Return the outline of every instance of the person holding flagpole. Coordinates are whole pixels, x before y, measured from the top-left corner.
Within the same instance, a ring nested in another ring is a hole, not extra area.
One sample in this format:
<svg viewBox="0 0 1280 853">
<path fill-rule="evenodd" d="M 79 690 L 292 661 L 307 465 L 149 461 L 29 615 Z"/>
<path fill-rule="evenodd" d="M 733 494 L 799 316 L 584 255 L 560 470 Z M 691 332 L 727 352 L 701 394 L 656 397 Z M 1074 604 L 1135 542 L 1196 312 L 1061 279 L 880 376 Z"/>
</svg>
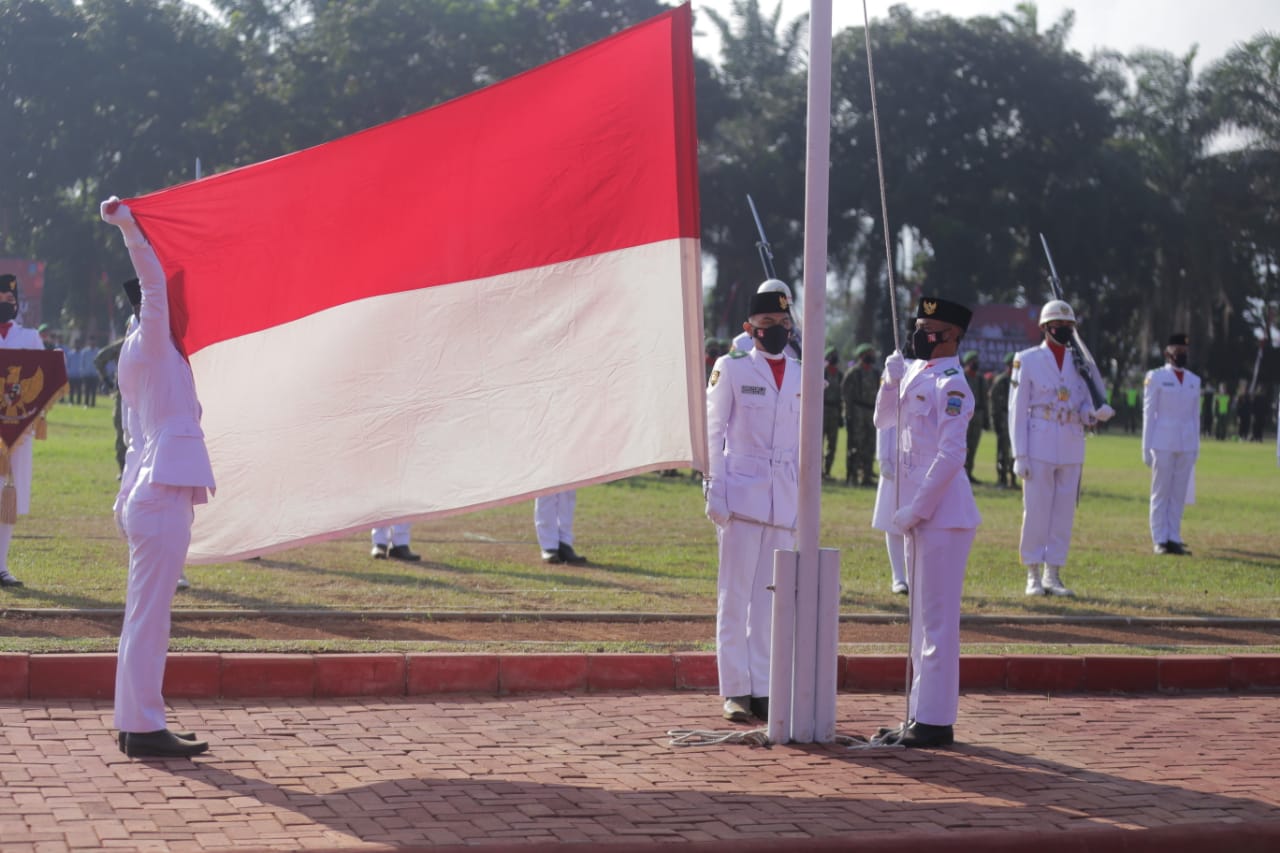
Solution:
<svg viewBox="0 0 1280 853">
<path fill-rule="evenodd" d="M 172 341 L 166 279 L 160 261 L 128 207 L 114 196 L 101 204 L 101 218 L 120 229 L 138 278 L 139 301 L 138 320 L 122 344 L 118 365 L 119 389 L 128 421 L 129 449 L 115 506 L 116 522 L 129 543 L 129 559 L 125 611 L 117 660 L 114 719 L 120 750 L 130 757 L 189 757 L 208 750 L 208 742 L 168 730 L 162 686 L 170 632 L 170 609 L 187 554 L 195 505 L 205 503 L 216 487 L 200 424 L 201 411 L 190 366 Z"/>
<path fill-rule="evenodd" d="M 735 348 L 716 361 L 708 382 L 706 398 L 709 470 L 704 482 L 707 516 L 717 527 L 719 558 L 716 637 L 720 693 L 724 698 L 723 716 L 732 722 L 748 722 L 753 716 L 767 722 L 772 609 L 771 590 L 774 550 L 794 550 L 799 497 L 798 462 L 801 378 L 799 361 L 783 354 L 792 330 L 789 298 L 778 290 L 761 290 L 752 296 L 745 331 L 754 342 L 750 352 Z"/>
<path fill-rule="evenodd" d="M 879 741 L 920 749 L 952 745 L 958 709 L 961 599 L 967 559 L 981 519 L 965 469 L 968 425 L 975 410 L 975 398 L 956 355 L 973 313 L 964 304 L 926 296 L 919 301 L 912 341 L 914 359 L 909 362 L 897 351 L 886 360 L 881 387 L 877 395 L 874 422 L 878 430 L 897 429 L 895 481 L 898 495 L 890 532 L 905 535 L 905 555 L 912 613 L 910 643 L 911 673 L 908 718 L 897 729 L 884 729 L 876 736 Z"/>
</svg>

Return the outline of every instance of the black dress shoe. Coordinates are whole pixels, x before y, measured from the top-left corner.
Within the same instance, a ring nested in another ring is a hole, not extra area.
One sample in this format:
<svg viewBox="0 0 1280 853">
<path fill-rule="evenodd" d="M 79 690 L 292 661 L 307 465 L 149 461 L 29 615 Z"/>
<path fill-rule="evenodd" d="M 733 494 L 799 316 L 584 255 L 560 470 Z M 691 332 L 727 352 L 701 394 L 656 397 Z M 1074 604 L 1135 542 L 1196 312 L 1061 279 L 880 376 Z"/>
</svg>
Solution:
<svg viewBox="0 0 1280 853">
<path fill-rule="evenodd" d="M 581 555 L 574 551 L 573 547 L 567 543 L 561 542 L 559 545 L 558 550 L 561 558 L 564 562 L 576 565 L 586 564 L 588 561 L 586 557 Z"/>
<path fill-rule="evenodd" d="M 1172 540 L 1171 540 L 1165 544 L 1171 554 L 1190 556 L 1191 552 L 1184 543 Z"/>
<path fill-rule="evenodd" d="M 0 587 L 9 588 L 19 588 L 24 586 L 24 583 L 11 575 L 5 575 L 4 577 L 0 577 Z"/>
<path fill-rule="evenodd" d="M 196 741 L 196 735 L 192 732 L 173 732 L 172 734 L 179 739 L 187 741 Z M 118 732 L 117 740 L 120 751 L 125 752 L 127 732 Z"/>
<path fill-rule="evenodd" d="M 545 563 L 552 564 L 562 564 L 564 560 L 559 549 L 554 550 L 541 550 L 541 558 Z"/>
<path fill-rule="evenodd" d="M 386 555 L 390 559 L 407 562 L 416 562 L 421 560 L 421 556 L 411 551 L 408 545 L 397 545 L 389 548 Z"/>
<path fill-rule="evenodd" d="M 949 725 L 943 726 L 912 722 L 904 731 L 897 743 L 909 748 L 933 748 L 952 745 L 954 741 L 953 727 Z"/>
<path fill-rule="evenodd" d="M 750 699 L 750 708 L 752 715 L 761 721 L 767 722 L 769 718 L 769 697 L 762 697 L 752 696 Z"/>
<path fill-rule="evenodd" d="M 375 559 L 386 559 L 388 554 L 388 546 L 375 544 L 370 552 L 370 556 Z"/>
<path fill-rule="evenodd" d="M 125 754 L 130 757 L 190 757 L 207 751 L 209 746 L 207 742 L 198 740 L 192 741 L 182 739 L 166 729 L 145 733 L 125 733 Z"/>
</svg>

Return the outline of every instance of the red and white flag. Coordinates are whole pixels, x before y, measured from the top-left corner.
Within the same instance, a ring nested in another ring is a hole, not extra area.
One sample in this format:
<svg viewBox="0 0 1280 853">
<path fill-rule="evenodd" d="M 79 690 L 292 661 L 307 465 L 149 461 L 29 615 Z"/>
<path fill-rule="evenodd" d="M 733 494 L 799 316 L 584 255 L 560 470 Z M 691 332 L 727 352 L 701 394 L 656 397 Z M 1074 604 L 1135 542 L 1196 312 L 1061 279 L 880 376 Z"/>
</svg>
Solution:
<svg viewBox="0 0 1280 853">
<path fill-rule="evenodd" d="M 128 201 L 168 274 L 175 339 L 193 368 L 217 485 L 217 498 L 197 509 L 189 560 L 196 563 L 242 558 L 393 522 L 464 512 L 652 470 L 693 464 L 705 470 L 700 255 L 690 9 L 685 5 L 537 69 L 446 104 L 327 144 Z"/>
</svg>

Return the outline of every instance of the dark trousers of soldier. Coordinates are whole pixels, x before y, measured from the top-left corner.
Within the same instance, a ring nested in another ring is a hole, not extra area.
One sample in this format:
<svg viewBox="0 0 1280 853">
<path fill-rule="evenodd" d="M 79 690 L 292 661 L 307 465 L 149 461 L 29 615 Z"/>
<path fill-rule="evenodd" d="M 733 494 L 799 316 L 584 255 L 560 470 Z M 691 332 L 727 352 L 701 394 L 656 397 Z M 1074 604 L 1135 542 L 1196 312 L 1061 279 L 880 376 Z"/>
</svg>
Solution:
<svg viewBox="0 0 1280 853">
<path fill-rule="evenodd" d="M 858 408 L 855 415 L 848 418 L 847 433 L 847 464 L 846 484 L 855 486 L 860 480 L 862 485 L 874 485 L 874 477 L 872 469 L 875 451 L 875 429 L 873 421 L 873 410 Z"/>
<path fill-rule="evenodd" d="M 825 447 L 823 474 L 824 478 L 829 478 L 836 453 L 841 423 L 839 411 L 824 411 L 823 432 Z"/>
<path fill-rule="evenodd" d="M 996 460 L 998 481 L 1001 486 L 1012 486 L 1016 484 L 1012 469 L 1012 457 L 1010 440 L 1008 430 L 995 430 L 997 443 L 996 454 Z"/>
<path fill-rule="evenodd" d="M 965 470 L 970 479 L 974 479 L 973 475 L 976 453 L 983 430 L 981 422 L 976 417 L 971 419 L 967 427 L 966 440 L 966 453 Z"/>
<path fill-rule="evenodd" d="M 89 407 L 96 407 L 96 400 L 98 381 L 96 376 L 83 378 L 83 404 Z"/>
</svg>

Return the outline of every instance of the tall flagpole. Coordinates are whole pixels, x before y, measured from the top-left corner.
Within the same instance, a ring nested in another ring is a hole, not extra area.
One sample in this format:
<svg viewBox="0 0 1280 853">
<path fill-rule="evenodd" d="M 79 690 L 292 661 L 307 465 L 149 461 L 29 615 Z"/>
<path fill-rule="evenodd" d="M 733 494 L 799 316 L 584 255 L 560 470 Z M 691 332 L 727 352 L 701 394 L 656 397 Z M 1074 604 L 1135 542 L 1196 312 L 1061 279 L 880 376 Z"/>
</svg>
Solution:
<svg viewBox="0 0 1280 853">
<path fill-rule="evenodd" d="M 804 281 L 801 402 L 796 552 L 775 551 L 775 579 L 789 575 L 789 565 L 795 565 L 794 600 L 782 583 L 775 583 L 775 624 L 793 622 L 794 637 L 779 637 L 775 631 L 771 675 L 769 738 L 777 742 L 832 742 L 835 737 L 835 700 L 839 606 L 839 552 L 819 549 L 822 448 L 822 402 L 824 382 L 825 305 L 829 186 L 832 17 L 832 0 L 811 0 L 804 240 Z M 778 620 L 777 613 L 793 600 L 793 619 Z M 790 642 L 795 641 L 787 657 L 791 666 L 774 667 Z M 779 684 L 782 674 L 791 669 L 791 685 Z M 780 697 L 775 686 L 789 693 Z"/>
</svg>

